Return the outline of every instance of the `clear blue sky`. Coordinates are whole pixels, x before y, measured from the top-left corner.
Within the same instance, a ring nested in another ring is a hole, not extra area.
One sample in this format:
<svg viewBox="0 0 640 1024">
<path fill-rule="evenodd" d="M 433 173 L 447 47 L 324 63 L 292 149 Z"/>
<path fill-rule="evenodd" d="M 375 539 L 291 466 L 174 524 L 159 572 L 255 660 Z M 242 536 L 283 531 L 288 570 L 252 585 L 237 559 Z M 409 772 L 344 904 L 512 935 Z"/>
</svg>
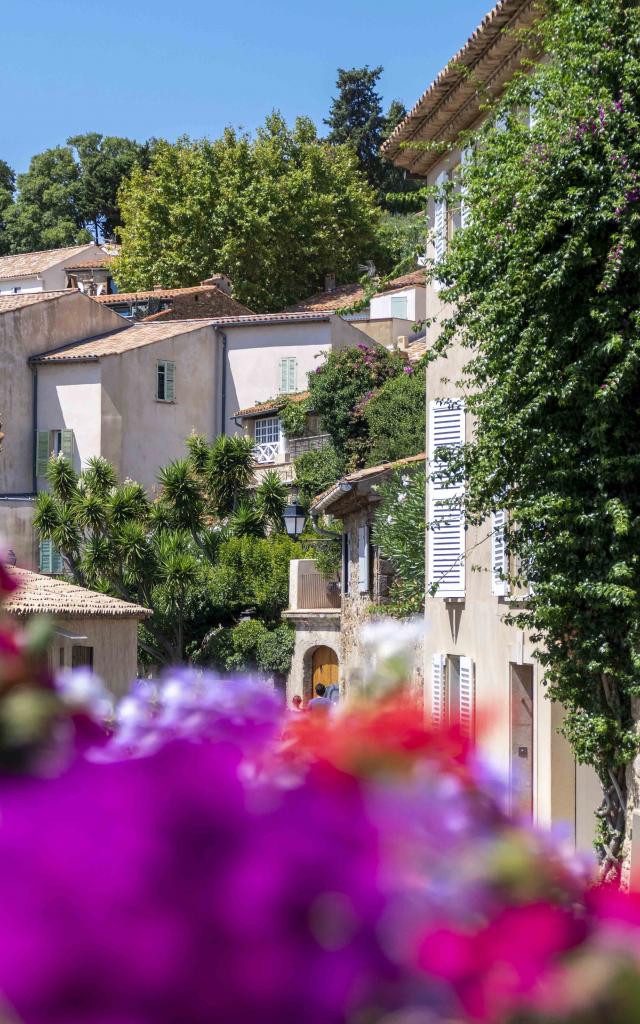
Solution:
<svg viewBox="0 0 640 1024">
<path fill-rule="evenodd" d="M 184 132 L 194 137 L 215 136 L 229 123 L 253 130 L 270 110 L 278 107 L 289 121 L 299 114 L 308 114 L 320 125 L 334 91 L 336 67 L 384 65 L 381 86 L 385 104 L 397 97 L 410 107 L 469 35 L 496 0 L 405 0 L 398 4 L 374 0 L 133 0 L 1 0 L 0 45 L 0 93 L 6 113 L 0 128 L 0 155 L 19 171 L 26 169 L 31 154 L 65 141 L 68 136 L 91 130 L 143 140 L 151 135 L 173 139 Z"/>
</svg>

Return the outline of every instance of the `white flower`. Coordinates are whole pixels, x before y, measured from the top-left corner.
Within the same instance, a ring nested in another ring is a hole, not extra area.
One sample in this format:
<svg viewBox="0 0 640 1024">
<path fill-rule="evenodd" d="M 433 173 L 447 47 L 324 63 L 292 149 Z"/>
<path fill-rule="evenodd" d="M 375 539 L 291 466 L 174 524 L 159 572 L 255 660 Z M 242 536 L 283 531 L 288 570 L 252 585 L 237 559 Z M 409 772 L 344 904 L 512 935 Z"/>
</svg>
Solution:
<svg viewBox="0 0 640 1024">
<path fill-rule="evenodd" d="M 410 486 L 411 480 L 410 476 L 405 475 L 401 477 L 402 486 L 406 488 Z"/>
<path fill-rule="evenodd" d="M 55 678 L 55 687 L 65 704 L 77 707 L 85 707 L 96 719 L 101 720 L 108 718 L 113 714 L 114 706 L 113 698 L 108 692 L 100 678 L 87 669 L 76 669 L 59 672 Z"/>
<path fill-rule="evenodd" d="M 403 503 L 407 500 L 407 496 L 406 492 L 402 492 L 397 496 L 397 500 L 399 503 Z"/>
<path fill-rule="evenodd" d="M 386 518 L 386 521 L 388 525 L 389 525 L 393 524 L 394 520 L 392 516 L 390 515 L 389 514 Z"/>
</svg>

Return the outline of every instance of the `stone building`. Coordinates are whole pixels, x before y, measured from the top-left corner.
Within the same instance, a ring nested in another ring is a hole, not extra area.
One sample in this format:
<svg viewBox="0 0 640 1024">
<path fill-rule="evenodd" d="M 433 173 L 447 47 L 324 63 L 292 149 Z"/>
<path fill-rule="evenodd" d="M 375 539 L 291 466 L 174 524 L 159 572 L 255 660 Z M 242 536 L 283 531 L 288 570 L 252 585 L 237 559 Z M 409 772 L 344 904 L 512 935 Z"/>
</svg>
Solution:
<svg viewBox="0 0 640 1024">
<path fill-rule="evenodd" d="M 316 519 L 323 514 L 342 521 L 343 529 L 341 543 L 341 571 L 334 580 L 326 580 L 318 571 L 312 559 L 292 561 L 290 571 L 290 608 L 283 614 L 294 626 L 296 635 L 293 659 L 287 686 L 288 701 L 297 693 L 308 701 L 318 682 L 338 686 L 340 697 L 347 696 L 350 688 L 361 678 L 365 666 L 360 634 L 363 625 L 383 615 L 393 576 L 393 569 L 372 542 L 372 529 L 375 512 L 380 500 L 376 487 L 399 468 L 420 464 L 426 457 L 422 454 L 349 474 L 338 481 L 311 504 L 311 517 Z M 416 685 L 422 686 L 421 657 L 418 662 Z"/>
</svg>

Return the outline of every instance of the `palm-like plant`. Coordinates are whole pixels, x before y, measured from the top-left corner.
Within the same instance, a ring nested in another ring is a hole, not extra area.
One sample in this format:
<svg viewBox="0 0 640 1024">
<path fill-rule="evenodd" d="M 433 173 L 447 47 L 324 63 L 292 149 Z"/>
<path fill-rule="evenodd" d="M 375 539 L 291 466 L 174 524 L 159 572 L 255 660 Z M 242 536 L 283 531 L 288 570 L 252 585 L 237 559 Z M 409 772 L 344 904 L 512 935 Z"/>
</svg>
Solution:
<svg viewBox="0 0 640 1024">
<path fill-rule="evenodd" d="M 284 525 L 283 515 L 287 501 L 287 489 L 275 471 L 269 470 L 264 476 L 256 491 L 256 505 L 266 525 L 274 532 L 282 532 Z"/>
<path fill-rule="evenodd" d="M 220 517 L 226 516 L 236 510 L 240 504 L 246 501 L 255 466 L 253 451 L 253 439 L 240 436 L 221 436 L 211 445 L 203 474 L 214 511 Z"/>
</svg>

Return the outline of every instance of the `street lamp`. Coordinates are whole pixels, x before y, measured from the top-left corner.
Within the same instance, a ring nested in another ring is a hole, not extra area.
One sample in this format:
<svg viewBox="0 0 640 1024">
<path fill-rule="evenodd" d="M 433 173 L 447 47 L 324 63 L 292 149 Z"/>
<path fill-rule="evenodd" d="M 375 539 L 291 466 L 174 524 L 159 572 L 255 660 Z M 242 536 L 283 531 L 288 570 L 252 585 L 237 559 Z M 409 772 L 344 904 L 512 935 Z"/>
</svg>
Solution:
<svg viewBox="0 0 640 1024">
<path fill-rule="evenodd" d="M 283 515 L 286 531 L 289 536 L 294 539 L 298 538 L 303 533 L 305 526 L 307 517 L 304 508 L 295 501 L 285 507 Z"/>
</svg>

